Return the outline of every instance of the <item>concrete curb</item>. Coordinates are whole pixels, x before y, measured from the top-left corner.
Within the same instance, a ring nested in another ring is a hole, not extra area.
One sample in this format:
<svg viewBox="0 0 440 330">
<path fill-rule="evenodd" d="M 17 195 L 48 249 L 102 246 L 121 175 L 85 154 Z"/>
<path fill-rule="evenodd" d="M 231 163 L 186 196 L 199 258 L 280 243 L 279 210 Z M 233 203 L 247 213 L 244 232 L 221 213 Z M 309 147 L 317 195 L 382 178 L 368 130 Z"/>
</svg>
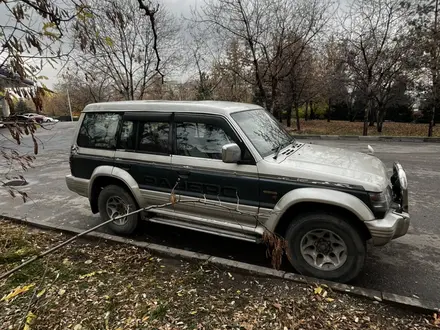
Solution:
<svg viewBox="0 0 440 330">
<path fill-rule="evenodd" d="M 398 137 L 390 136 L 368 136 L 334 135 L 303 135 L 299 134 L 297 135 L 293 134 L 294 137 L 300 140 L 302 139 L 309 140 L 307 139 L 318 140 L 341 140 L 358 141 L 356 140 L 363 141 L 369 141 L 371 142 L 376 141 L 399 142 L 430 143 L 440 143 L 440 137 L 430 137 L 432 138 L 424 137 L 413 137 L 407 136 L 409 137 L 403 136 Z"/>
<path fill-rule="evenodd" d="M 139 241 L 100 232 L 91 232 L 84 237 L 102 239 L 117 243 L 128 244 L 146 249 L 154 252 L 160 255 L 185 259 L 207 262 L 226 268 L 249 273 L 260 276 L 277 278 L 303 284 L 312 284 L 317 283 L 326 285 L 331 289 L 335 291 L 380 302 L 396 305 L 399 307 L 411 309 L 429 313 L 436 312 L 440 312 L 440 306 L 433 302 L 415 298 L 369 289 L 308 277 L 293 273 L 273 269 L 205 254 Z M 6 216 L 0 216 L 0 218 L 43 229 L 52 230 L 57 230 L 72 234 L 78 234 L 84 230 L 64 225 L 57 226 L 41 221 L 20 219 Z"/>
</svg>

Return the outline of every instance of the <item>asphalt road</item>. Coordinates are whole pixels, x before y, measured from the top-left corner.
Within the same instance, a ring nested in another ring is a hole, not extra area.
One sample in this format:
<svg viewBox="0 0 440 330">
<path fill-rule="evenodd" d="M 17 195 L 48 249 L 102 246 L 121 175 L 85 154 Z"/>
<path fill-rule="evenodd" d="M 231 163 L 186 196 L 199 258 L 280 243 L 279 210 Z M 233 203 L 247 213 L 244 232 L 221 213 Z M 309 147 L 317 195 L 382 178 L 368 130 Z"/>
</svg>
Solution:
<svg viewBox="0 0 440 330">
<path fill-rule="evenodd" d="M 440 180 L 440 144 L 412 143 L 371 142 L 377 156 L 385 162 L 390 169 L 394 160 L 399 160 L 407 171 L 410 187 L 410 210 L 412 222 L 409 232 L 406 236 L 393 241 L 385 247 L 372 247 L 369 251 L 367 260 L 363 273 L 353 284 L 368 288 L 406 295 L 414 295 L 440 304 L 440 204 L 439 200 Z M 66 187 L 64 178 L 69 172 L 68 153 L 75 125 L 71 123 L 58 123 L 50 130 L 39 130 L 40 152 L 34 165 L 25 175 L 29 184 L 23 188 L 33 200 L 25 203 L 18 198 L 12 199 L 4 189 L 0 189 L 0 214 L 15 217 L 24 217 L 56 224 L 64 224 L 81 228 L 88 228 L 100 222 L 99 217 L 91 213 L 87 199 L 70 192 Z M 262 265 L 271 265 L 264 255 L 266 247 L 155 224 L 144 223 L 135 238 L 154 242 Z M 367 152 L 367 143 L 358 141 L 305 141 L 312 143 L 342 147 L 353 150 Z M 20 148 L 20 152 L 32 152 L 32 143 L 27 137 Z M 4 129 L 0 129 L 0 146 L 14 146 L 4 138 L 8 132 Z M 0 159 L 0 172 L 10 171 Z M 286 269 L 292 270 L 286 265 Z"/>
</svg>

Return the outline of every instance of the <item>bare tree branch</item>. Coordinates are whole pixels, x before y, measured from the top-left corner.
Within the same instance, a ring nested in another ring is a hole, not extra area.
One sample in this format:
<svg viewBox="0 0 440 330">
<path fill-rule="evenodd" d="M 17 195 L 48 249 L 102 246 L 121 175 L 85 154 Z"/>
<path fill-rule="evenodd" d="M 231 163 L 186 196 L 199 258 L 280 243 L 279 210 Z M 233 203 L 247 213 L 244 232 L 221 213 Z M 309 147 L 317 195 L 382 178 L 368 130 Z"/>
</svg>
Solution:
<svg viewBox="0 0 440 330">
<path fill-rule="evenodd" d="M 155 71 L 160 75 L 162 79 L 162 83 L 163 83 L 164 75 L 161 71 L 160 69 L 160 65 L 161 59 L 158 51 L 157 44 L 158 37 L 157 33 L 155 15 L 157 12 L 159 8 L 159 4 L 157 4 L 155 8 L 152 8 L 152 7 L 151 3 L 145 4 L 144 0 L 138 0 L 139 6 L 140 9 L 145 11 L 145 15 L 149 17 L 150 23 L 154 38 L 153 39 L 153 48 L 155 52 L 157 61 Z"/>
</svg>

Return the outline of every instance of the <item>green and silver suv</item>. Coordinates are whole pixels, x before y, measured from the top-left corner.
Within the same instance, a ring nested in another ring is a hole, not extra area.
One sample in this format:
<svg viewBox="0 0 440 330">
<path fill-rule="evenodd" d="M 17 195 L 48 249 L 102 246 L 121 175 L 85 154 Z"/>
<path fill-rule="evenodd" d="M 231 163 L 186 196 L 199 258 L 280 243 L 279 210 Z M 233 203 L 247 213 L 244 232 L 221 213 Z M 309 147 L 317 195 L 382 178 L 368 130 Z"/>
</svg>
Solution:
<svg viewBox="0 0 440 330">
<path fill-rule="evenodd" d="M 293 138 L 266 110 L 256 105 L 239 103 L 207 101 L 182 102 L 166 101 L 128 101 L 90 104 L 82 112 L 71 149 L 70 160 L 71 174 L 65 178 L 69 189 L 89 199 L 92 212 L 99 213 L 104 221 L 123 214 L 128 211 L 169 202 L 172 192 L 182 201 L 168 207 L 152 209 L 146 214 L 129 216 L 111 223 L 110 228 L 117 234 L 131 234 L 135 229 L 140 219 L 253 242 L 260 242 L 265 231 L 276 232 L 287 239 L 289 259 L 296 270 L 302 274 L 330 280 L 348 282 L 358 275 L 364 263 L 367 241 L 371 240 L 374 245 L 383 245 L 407 233 L 409 225 L 407 181 L 405 172 L 399 163 L 394 163 L 393 174 L 389 176 L 383 163 L 375 156 L 334 148 L 302 143 Z"/>
</svg>

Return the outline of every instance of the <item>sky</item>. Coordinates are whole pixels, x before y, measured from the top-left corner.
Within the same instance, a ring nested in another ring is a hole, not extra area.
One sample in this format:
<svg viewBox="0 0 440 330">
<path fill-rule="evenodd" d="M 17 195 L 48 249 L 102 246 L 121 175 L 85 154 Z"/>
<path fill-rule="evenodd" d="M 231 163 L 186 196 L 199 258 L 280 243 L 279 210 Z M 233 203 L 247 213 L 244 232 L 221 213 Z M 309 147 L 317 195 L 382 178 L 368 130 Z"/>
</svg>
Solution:
<svg viewBox="0 0 440 330">
<path fill-rule="evenodd" d="M 180 19 L 182 16 L 188 18 L 190 17 L 192 8 L 196 8 L 202 4 L 206 0 L 155 0 L 164 8 L 172 14 L 177 18 Z M 48 77 L 48 80 L 43 81 L 45 85 L 49 88 L 53 88 L 56 83 L 57 83 L 60 70 L 63 66 L 63 63 L 58 63 L 55 67 L 51 67 L 51 65 L 47 64 L 44 66 L 40 74 L 40 75 Z M 4 6 L 0 5 L 0 24 L 4 24 L 7 20 L 6 14 L 6 10 Z M 340 3 L 344 4 L 347 0 L 339 0 Z M 62 0 L 65 1 L 70 1 L 68 0 Z"/>
<path fill-rule="evenodd" d="M 189 17 L 191 12 L 191 8 L 195 7 L 199 3 L 204 0 L 161 0 L 161 5 L 174 15 L 175 17 L 179 18 L 182 16 Z M 41 75 L 48 77 L 48 80 L 43 81 L 45 85 L 49 88 L 53 88 L 57 82 L 59 73 L 63 65 L 59 64 L 54 68 L 47 64 L 42 68 Z M 0 11 L 0 23 L 5 20 L 5 13 Z"/>
</svg>

